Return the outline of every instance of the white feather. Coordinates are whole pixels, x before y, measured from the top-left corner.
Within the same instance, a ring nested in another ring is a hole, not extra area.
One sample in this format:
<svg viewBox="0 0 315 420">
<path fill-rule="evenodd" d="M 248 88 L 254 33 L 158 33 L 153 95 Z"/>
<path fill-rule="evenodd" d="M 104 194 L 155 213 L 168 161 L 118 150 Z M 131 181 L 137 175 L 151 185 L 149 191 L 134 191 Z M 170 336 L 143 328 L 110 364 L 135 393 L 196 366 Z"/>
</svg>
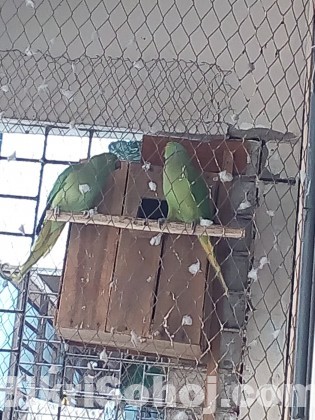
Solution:
<svg viewBox="0 0 315 420">
<path fill-rule="evenodd" d="M 18 229 L 22 234 L 24 237 L 25 233 L 24 225 L 23 224 L 21 225 L 20 226 Z"/>
<path fill-rule="evenodd" d="M 157 190 L 157 184 L 155 182 L 151 181 L 148 183 L 148 185 L 150 190 L 154 192 L 158 191 Z"/>
<path fill-rule="evenodd" d="M 46 83 L 41 83 L 43 84 L 39 85 L 37 89 L 38 93 L 43 92 L 41 91 L 47 92 L 48 90 L 48 84 Z"/>
<path fill-rule="evenodd" d="M 184 325 L 191 326 L 193 322 L 192 317 L 189 315 L 184 315 L 182 318 L 182 323 L 183 327 Z"/>
<path fill-rule="evenodd" d="M 272 333 L 273 338 L 275 339 L 279 336 L 280 330 L 280 329 L 276 330 Z"/>
<path fill-rule="evenodd" d="M 91 190 L 89 185 L 87 184 L 79 184 L 79 190 L 82 195 L 83 193 L 83 195 Z"/>
<path fill-rule="evenodd" d="M 188 268 L 189 273 L 193 275 L 194 277 L 197 273 L 201 272 L 200 267 L 201 269 L 201 265 L 199 259 L 197 259 L 197 262 L 190 265 Z"/>
<path fill-rule="evenodd" d="M 37 51 L 32 50 L 30 47 L 27 47 L 25 50 L 25 55 L 30 57 L 37 54 Z"/>
<path fill-rule="evenodd" d="M 239 204 L 241 205 L 239 205 L 237 210 L 240 211 L 247 209 L 253 206 L 251 204 L 248 200 L 248 194 L 246 191 L 245 196 L 244 200 Z"/>
<path fill-rule="evenodd" d="M 206 219 L 200 218 L 200 226 L 205 227 L 209 227 L 209 226 L 213 225 L 213 221 L 209 219 Z"/>
<path fill-rule="evenodd" d="M 148 172 L 149 171 L 151 167 L 151 163 L 149 162 L 144 161 L 144 165 L 143 163 L 142 168 L 145 172 Z"/>
<path fill-rule="evenodd" d="M 219 172 L 219 174 L 218 174 L 221 181 L 222 182 L 230 182 L 234 179 L 233 178 L 232 174 L 228 173 L 225 169 L 224 171 Z"/>
<path fill-rule="evenodd" d="M 258 269 L 256 268 L 257 269 L 252 268 L 248 273 L 248 278 L 254 281 L 254 282 L 258 280 Z"/>
<path fill-rule="evenodd" d="M 139 70 L 144 67 L 144 65 L 142 61 L 140 60 L 136 61 L 133 62 L 133 67 L 137 69 L 138 70 Z"/>
<path fill-rule="evenodd" d="M 25 0 L 26 7 L 30 7 L 34 9 L 35 7 L 35 5 L 33 1 L 31 0 Z"/>
<path fill-rule="evenodd" d="M 260 271 L 266 264 L 269 264 L 269 261 L 267 257 L 263 257 L 260 259 L 259 267 Z"/>
<path fill-rule="evenodd" d="M 69 101 L 71 100 L 74 94 L 75 93 L 70 90 L 65 89 L 61 89 L 61 94 Z"/>
<path fill-rule="evenodd" d="M 159 246 L 161 242 L 162 236 L 164 234 L 160 233 L 156 235 L 150 239 L 150 245 L 153 246 Z"/>
<path fill-rule="evenodd" d="M 16 159 L 16 152 L 15 150 L 12 154 L 7 157 L 7 161 L 15 161 Z"/>
<path fill-rule="evenodd" d="M 249 348 L 257 346 L 258 341 L 255 339 L 251 341 L 247 346 Z"/>
<path fill-rule="evenodd" d="M 239 115 L 237 114 L 232 114 L 231 119 L 233 123 L 237 123 L 239 119 Z"/>
<path fill-rule="evenodd" d="M 108 361 L 108 356 L 106 350 L 107 349 L 103 349 L 100 353 L 99 355 L 99 359 L 107 363 Z"/>
</svg>

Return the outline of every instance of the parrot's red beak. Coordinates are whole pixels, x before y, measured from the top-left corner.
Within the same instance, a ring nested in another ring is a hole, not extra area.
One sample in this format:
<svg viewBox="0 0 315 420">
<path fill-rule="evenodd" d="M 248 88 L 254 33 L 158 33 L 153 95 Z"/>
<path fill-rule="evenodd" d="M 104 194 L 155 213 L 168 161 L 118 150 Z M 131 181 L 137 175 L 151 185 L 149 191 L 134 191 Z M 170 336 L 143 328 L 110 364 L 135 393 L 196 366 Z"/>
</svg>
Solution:
<svg viewBox="0 0 315 420">
<path fill-rule="evenodd" d="M 117 159 L 115 163 L 115 170 L 120 169 L 121 169 L 121 161 Z"/>
</svg>

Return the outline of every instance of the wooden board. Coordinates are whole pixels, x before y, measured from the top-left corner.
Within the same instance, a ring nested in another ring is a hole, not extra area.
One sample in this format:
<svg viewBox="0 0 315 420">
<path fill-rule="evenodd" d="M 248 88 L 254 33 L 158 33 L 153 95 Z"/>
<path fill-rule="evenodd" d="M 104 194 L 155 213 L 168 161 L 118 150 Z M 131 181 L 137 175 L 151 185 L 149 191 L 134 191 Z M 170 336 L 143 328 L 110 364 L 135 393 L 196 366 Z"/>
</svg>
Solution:
<svg viewBox="0 0 315 420">
<path fill-rule="evenodd" d="M 92 330 L 105 329 L 105 323 L 109 297 L 109 290 L 116 254 L 119 230 L 112 227 L 72 224 L 70 231 L 69 243 L 63 276 L 61 294 L 57 319 L 57 327 L 88 328 Z M 125 185 L 128 167 L 127 163 L 122 163 L 121 170 L 115 171 L 104 190 L 104 199 L 98 208 L 99 212 L 109 212 L 113 214 L 121 214 L 123 206 L 123 196 L 121 192 L 125 190 Z"/>
<path fill-rule="evenodd" d="M 218 371 L 218 364 L 221 356 L 220 351 L 220 345 L 222 330 L 221 324 L 223 303 L 223 299 L 228 299 L 223 294 L 222 288 L 220 283 L 216 277 L 213 268 L 209 267 L 207 286 L 205 297 L 205 329 L 206 333 L 202 338 L 202 344 L 201 346 L 204 351 L 209 350 L 205 356 L 205 360 L 207 364 L 207 378 L 211 378 L 211 381 L 216 380 L 218 385 L 219 378 Z M 229 189 L 232 182 L 218 182 L 218 187 L 217 204 L 219 211 L 216 221 L 223 224 L 231 221 L 231 208 L 229 198 Z M 229 150 L 225 150 L 222 157 L 222 168 L 231 174 L 234 166 L 234 153 Z M 219 240 L 215 248 L 218 261 L 222 268 L 222 263 L 229 252 L 226 242 Z M 206 396 L 206 404 L 212 403 L 213 393 L 208 394 L 209 389 L 207 383 L 205 384 Z M 203 416 L 203 420 L 214 420 L 215 415 L 205 412 Z M 222 270 L 223 277 L 226 273 Z"/>
<path fill-rule="evenodd" d="M 158 338 L 164 340 L 199 345 L 200 341 L 200 333 L 202 325 L 202 318 L 205 284 L 208 263 L 204 252 L 201 247 L 197 238 L 192 236 L 187 236 L 165 235 L 163 247 L 163 251 L 157 296 L 155 314 L 153 322 L 153 332 L 159 331 Z M 188 270 L 189 266 L 197 262 L 199 259 L 202 271 L 193 276 Z M 185 315 L 190 317 L 192 321 L 192 325 L 183 326 L 182 322 Z"/>
<path fill-rule="evenodd" d="M 124 349 L 130 349 L 141 354 L 145 353 L 152 354 L 156 356 L 164 356 L 179 359 L 193 360 L 194 362 L 200 359 L 201 354 L 199 345 L 188 344 L 174 342 L 172 346 L 169 341 L 150 338 L 134 343 L 131 342 L 130 334 L 126 334 L 115 332 L 111 333 L 102 331 L 99 331 L 96 335 L 94 330 L 86 329 L 77 330 L 70 328 L 60 328 L 60 333 L 64 339 L 68 340 L 74 343 L 82 344 L 82 342 L 90 344 L 94 344 L 108 347 Z"/>
<path fill-rule="evenodd" d="M 152 318 L 157 277 L 161 251 L 161 246 L 150 246 L 150 239 L 157 233 L 131 231 L 123 230 L 120 234 L 119 244 L 111 292 L 109 309 L 106 327 L 106 331 L 112 331 L 129 332 L 133 331 L 141 337 L 147 337 L 150 333 L 150 326 Z M 139 164 L 130 164 L 129 168 L 125 202 L 124 213 L 135 217 L 142 198 L 153 198 L 162 197 L 162 175 L 161 168 L 153 168 L 147 175 Z M 151 191 L 148 186 L 149 181 L 155 182 L 158 187 L 156 192 Z"/>
<path fill-rule="evenodd" d="M 60 332 L 65 339 L 131 349 L 135 348 L 131 338 L 133 332 L 139 340 L 135 350 L 168 356 L 195 360 L 200 358 L 211 336 L 213 307 L 212 290 L 212 271 L 208 269 L 208 262 L 196 236 L 181 236 L 164 234 L 160 245 L 150 246 L 150 240 L 157 233 L 136 231 L 121 230 L 105 226 L 84 226 L 74 224 L 71 229 L 69 248 L 66 261 L 57 325 Z M 120 171 L 115 174 L 114 182 L 109 183 L 106 189 L 106 199 L 99 210 L 111 214 L 121 214 L 136 217 L 143 199 L 163 200 L 162 179 L 162 166 L 152 166 L 150 171 L 145 172 L 139 163 L 125 163 Z M 216 202 L 217 192 L 217 174 L 204 173 L 205 178 L 212 190 L 212 196 Z M 200 259 L 202 271 L 193 276 L 189 273 L 188 267 Z M 182 325 L 183 315 L 192 317 L 192 325 Z M 156 192 L 149 188 L 149 182 L 156 184 Z M 205 301 L 205 290 L 211 298 Z"/>
<path fill-rule="evenodd" d="M 235 157 L 234 158 L 232 173 L 236 175 L 245 174 L 248 165 L 247 160 L 248 153 L 247 151 L 245 142 L 238 139 L 225 139 L 220 136 L 207 137 L 207 141 L 194 140 L 176 137 L 156 136 L 143 135 L 142 150 L 141 154 L 144 161 L 149 161 L 152 165 L 163 166 L 164 159 L 163 158 L 165 145 L 170 141 L 175 141 L 183 144 L 186 148 L 190 156 L 192 156 L 194 163 L 198 166 L 205 172 L 212 172 L 217 173 L 222 171 L 226 168 L 222 165 L 224 152 L 231 151 Z"/>
<path fill-rule="evenodd" d="M 163 250 L 155 313 L 152 332 L 159 331 L 159 337 L 164 340 L 168 340 L 172 339 L 179 342 L 199 345 L 203 335 L 204 301 L 205 289 L 207 288 L 208 262 L 204 251 L 199 242 L 197 237 L 191 236 L 164 235 Z M 216 201 L 218 184 L 215 180 L 218 176 L 215 174 L 205 173 L 203 176 L 208 185 L 214 201 Z M 189 273 L 188 268 L 191 264 L 196 263 L 197 259 L 200 261 L 201 268 L 201 272 L 193 276 Z M 189 315 L 193 322 L 191 326 L 182 326 L 183 315 Z M 206 310 L 210 312 L 208 305 Z"/>
</svg>

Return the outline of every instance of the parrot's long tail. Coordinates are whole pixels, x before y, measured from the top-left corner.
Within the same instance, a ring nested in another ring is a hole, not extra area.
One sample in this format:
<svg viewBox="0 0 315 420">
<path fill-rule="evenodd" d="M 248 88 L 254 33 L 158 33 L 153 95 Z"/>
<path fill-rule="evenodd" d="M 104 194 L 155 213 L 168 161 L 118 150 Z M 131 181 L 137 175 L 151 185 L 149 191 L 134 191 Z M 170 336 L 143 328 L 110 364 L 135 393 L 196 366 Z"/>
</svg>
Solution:
<svg viewBox="0 0 315 420">
<path fill-rule="evenodd" d="M 48 254 L 57 241 L 66 223 L 61 222 L 51 221 L 45 221 L 37 239 L 33 247 L 30 255 L 26 262 L 19 268 L 19 272 L 15 275 L 11 276 L 13 281 L 20 282 L 33 265 L 37 263 L 40 258 Z"/>
<path fill-rule="evenodd" d="M 203 248 L 207 255 L 207 257 L 210 263 L 214 269 L 216 273 L 216 275 L 219 279 L 226 295 L 227 295 L 229 290 L 223 277 L 221 269 L 215 255 L 214 248 L 208 236 L 203 235 L 199 237 L 198 238 Z"/>
</svg>

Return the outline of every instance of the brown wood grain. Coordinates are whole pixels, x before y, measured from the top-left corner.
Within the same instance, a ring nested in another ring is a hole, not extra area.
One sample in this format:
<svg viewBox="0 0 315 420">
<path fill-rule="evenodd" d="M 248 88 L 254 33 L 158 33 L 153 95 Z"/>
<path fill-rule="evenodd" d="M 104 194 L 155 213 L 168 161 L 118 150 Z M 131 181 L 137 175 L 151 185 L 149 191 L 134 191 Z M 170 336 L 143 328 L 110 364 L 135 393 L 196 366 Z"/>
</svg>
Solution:
<svg viewBox="0 0 315 420">
<path fill-rule="evenodd" d="M 118 240 L 119 231 L 112 227 L 91 225 L 71 224 L 70 235 L 62 283 L 62 287 L 57 320 L 57 327 L 88 328 L 95 330 L 104 329 L 109 298 L 109 287 L 111 282 Z M 128 165 L 123 163 L 121 169 L 115 172 L 104 189 L 104 198 L 98 208 L 99 212 L 110 212 L 121 215 L 123 204 L 123 192 L 125 188 L 126 177 Z"/>
<path fill-rule="evenodd" d="M 84 342 L 89 344 L 100 345 L 108 347 L 126 349 L 132 349 L 132 354 L 139 354 L 148 353 L 157 356 L 164 355 L 176 359 L 192 360 L 195 366 L 196 360 L 199 360 L 201 354 L 199 345 L 190 345 L 174 342 L 173 347 L 169 341 L 162 340 L 158 340 L 155 338 L 148 338 L 133 344 L 130 339 L 130 334 L 126 334 L 117 332 L 108 332 L 100 331 L 97 335 L 94 330 L 87 329 L 83 329 L 79 331 L 71 328 L 66 328 L 60 327 L 59 332 L 65 339 L 70 341 L 73 343 L 81 344 Z"/>
<path fill-rule="evenodd" d="M 141 154 L 144 161 L 149 161 L 152 165 L 163 166 L 164 159 L 163 158 L 165 145 L 170 141 L 175 141 L 183 144 L 186 148 L 190 156 L 192 156 L 194 163 L 198 166 L 205 172 L 212 172 L 217 173 L 222 171 L 223 153 L 230 150 L 235 156 L 231 173 L 238 175 L 246 173 L 247 163 L 247 157 L 248 153 L 246 148 L 246 144 L 243 140 L 237 139 L 226 139 L 222 136 L 208 136 L 207 140 L 203 141 L 177 137 L 155 136 L 143 135 L 142 152 Z"/>
<path fill-rule="evenodd" d="M 164 241 L 161 269 L 159 279 L 159 283 L 153 327 L 153 332 L 158 331 L 162 340 L 172 340 L 183 343 L 200 345 L 200 341 L 203 334 L 202 330 L 203 326 L 204 297 L 208 267 L 208 262 L 204 251 L 199 242 L 197 237 L 193 236 L 171 235 L 166 235 Z M 217 190 L 216 174 L 205 173 L 204 178 L 211 191 L 211 195 L 214 201 L 216 200 Z M 200 261 L 202 271 L 194 276 L 190 274 L 188 268 L 191 264 L 196 263 L 197 259 Z M 190 326 L 182 326 L 183 315 L 189 315 L 192 319 L 193 324 Z"/>
<path fill-rule="evenodd" d="M 158 337 L 163 340 L 199 345 L 200 341 L 200 329 L 201 331 L 205 283 L 205 278 L 207 267 L 207 259 L 196 237 L 188 236 L 165 235 L 163 248 L 162 265 L 159 278 L 159 285 L 157 295 L 157 299 L 153 324 L 153 332 L 159 332 Z M 197 262 L 199 259 L 202 271 L 193 276 L 188 270 L 189 266 Z M 192 318 L 192 325 L 182 325 L 183 317 L 186 315 Z"/>
<path fill-rule="evenodd" d="M 224 182 L 218 181 L 218 193 L 217 204 L 219 211 L 218 219 L 218 223 L 224 225 L 228 225 L 231 221 L 234 215 L 232 211 L 229 196 L 229 191 L 232 184 L 233 180 L 228 182 Z M 231 151 L 225 150 L 223 154 L 222 171 L 226 171 L 227 173 L 232 174 L 233 172 L 233 165 L 235 154 Z"/>
<path fill-rule="evenodd" d="M 222 319 L 222 314 L 223 300 L 227 296 L 223 296 L 223 292 L 221 284 L 215 276 L 213 268 L 209 265 L 205 298 L 204 314 L 206 334 L 202 337 L 202 347 L 204 351 L 208 350 L 205 359 L 207 362 L 207 376 L 215 380 L 219 381 L 218 368 L 218 363 L 220 359 L 220 345 L 222 330 L 220 319 Z M 217 199 L 216 204 L 219 211 L 216 220 L 222 224 L 230 222 L 231 218 L 231 210 L 228 192 L 231 184 L 229 181 L 224 183 L 219 181 L 217 184 Z M 232 173 L 234 165 L 233 161 L 235 156 L 231 151 L 225 150 L 222 157 L 222 170 L 226 170 L 228 173 Z M 215 246 L 216 256 L 219 263 L 222 263 L 229 251 L 224 240 L 218 240 Z M 214 414 L 206 413 L 202 416 L 204 420 L 212 420 L 215 418 Z M 206 403 L 211 404 L 212 395 L 207 394 L 208 389 L 206 384 Z M 223 278 L 225 272 L 222 270 Z M 216 242 L 212 240 L 213 245 Z"/>
<path fill-rule="evenodd" d="M 150 239 L 157 233 L 143 232 L 136 232 L 124 230 L 120 233 L 119 244 L 111 293 L 109 309 L 106 327 L 106 331 L 116 330 L 122 332 L 129 332 L 134 331 L 138 336 L 147 337 L 150 333 L 150 329 L 161 250 L 161 245 L 155 246 L 150 246 Z M 148 174 L 144 172 L 140 164 L 130 164 L 127 184 L 124 213 L 135 217 L 142 198 L 156 198 L 162 195 L 162 175 L 161 168 L 156 168 Z M 158 187 L 156 193 L 149 190 L 148 185 L 149 180 L 156 183 Z"/>
</svg>

